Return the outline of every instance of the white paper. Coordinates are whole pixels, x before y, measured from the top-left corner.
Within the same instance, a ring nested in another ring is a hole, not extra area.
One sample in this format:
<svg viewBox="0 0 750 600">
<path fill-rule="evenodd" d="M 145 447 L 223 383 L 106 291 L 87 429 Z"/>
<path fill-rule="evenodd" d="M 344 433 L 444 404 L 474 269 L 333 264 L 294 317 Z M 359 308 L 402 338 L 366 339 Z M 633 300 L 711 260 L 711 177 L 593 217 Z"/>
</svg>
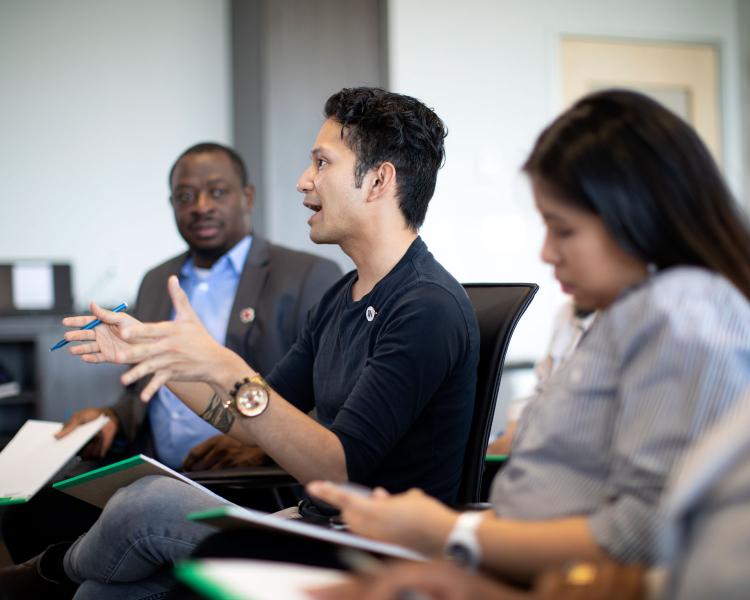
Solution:
<svg viewBox="0 0 750 600">
<path fill-rule="evenodd" d="M 20 262 L 14 264 L 12 270 L 12 299 L 14 308 L 18 310 L 46 310 L 54 307 L 53 266 L 45 262 Z"/>
<path fill-rule="evenodd" d="M 28 420 L 0 453 L 0 497 L 29 499 L 40 489 L 108 422 L 108 418 L 102 415 L 96 419 L 77 428 L 59 441 L 53 437 L 61 428 L 63 423 L 33 420 Z"/>
<path fill-rule="evenodd" d="M 233 506 L 229 506 L 222 509 L 223 516 L 216 519 L 233 519 L 236 525 L 244 522 L 258 526 L 279 530 L 375 553 L 396 558 L 411 560 L 426 560 L 424 556 L 408 548 L 395 544 L 377 541 L 352 533 L 335 530 L 321 526 L 303 522 L 298 519 L 283 518 L 252 509 Z M 204 519 L 209 523 L 213 519 Z"/>
<path fill-rule="evenodd" d="M 347 575 L 340 571 L 282 563 L 251 560 L 207 560 L 196 563 L 196 570 L 199 576 L 226 594 L 219 597 L 231 597 L 240 600 L 277 600 L 281 598 L 285 600 L 310 600 L 310 596 L 303 590 L 310 588 L 327 586 L 344 581 Z"/>
</svg>

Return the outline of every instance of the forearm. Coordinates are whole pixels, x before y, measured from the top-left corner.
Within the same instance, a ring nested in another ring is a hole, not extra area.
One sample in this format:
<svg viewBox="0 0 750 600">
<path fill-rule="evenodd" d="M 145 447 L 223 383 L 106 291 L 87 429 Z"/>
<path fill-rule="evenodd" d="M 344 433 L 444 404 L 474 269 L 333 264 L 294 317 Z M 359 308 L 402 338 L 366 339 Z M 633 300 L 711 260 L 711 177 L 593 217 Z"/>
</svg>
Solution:
<svg viewBox="0 0 750 600">
<path fill-rule="evenodd" d="M 292 405 L 271 389 L 268 409 L 256 417 L 244 417 L 222 406 L 223 401 L 230 399 L 229 390 L 234 389 L 234 383 L 256 374 L 238 355 L 226 356 L 221 366 L 215 369 L 210 385 L 193 383 L 171 382 L 167 385 L 185 404 L 200 416 L 223 432 L 244 443 L 260 446 L 273 460 L 302 483 L 317 479 L 343 481 L 347 479 L 346 461 L 343 448 L 337 436 Z"/>
<path fill-rule="evenodd" d="M 559 567 L 574 560 L 598 560 L 607 557 L 593 537 L 586 517 L 574 517 L 545 521 L 513 521 L 488 515 L 480 525 L 478 532 L 482 553 L 483 568 L 489 572 L 516 580 L 530 581 L 545 569 Z"/>
<path fill-rule="evenodd" d="M 273 391 L 268 408 L 261 416 L 254 418 L 237 417 L 230 434 L 234 436 L 250 433 L 255 441 L 275 462 L 303 484 L 318 479 L 337 481 L 346 481 L 348 477 L 343 446 L 337 436 L 289 403 Z"/>
<path fill-rule="evenodd" d="M 557 568 L 573 560 L 597 560 L 606 556 L 592 536 L 588 521 L 584 516 L 544 521 L 514 521 L 496 517 L 493 511 L 487 511 L 477 530 L 481 551 L 482 568 L 487 572 L 506 579 L 529 582 L 542 571 L 552 568 Z M 408 537 L 404 537 L 410 528 L 404 527 L 399 533 L 399 541 L 420 551 L 425 554 L 436 558 L 442 555 L 448 537 L 455 524 L 459 514 L 442 506 L 423 507 L 424 518 L 430 527 L 420 527 Z"/>
</svg>

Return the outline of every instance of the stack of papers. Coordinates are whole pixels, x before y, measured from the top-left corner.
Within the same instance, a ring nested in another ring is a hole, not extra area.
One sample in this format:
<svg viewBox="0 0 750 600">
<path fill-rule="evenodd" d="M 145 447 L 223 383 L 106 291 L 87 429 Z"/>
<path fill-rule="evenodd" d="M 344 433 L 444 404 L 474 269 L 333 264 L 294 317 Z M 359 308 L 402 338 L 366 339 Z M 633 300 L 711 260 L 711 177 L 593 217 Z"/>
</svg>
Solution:
<svg viewBox="0 0 750 600">
<path fill-rule="evenodd" d="M 0 454 L 0 505 L 15 504 L 25 502 L 35 495 L 59 470 L 65 466 L 88 441 L 95 436 L 108 421 L 107 416 L 102 416 L 77 428 L 59 441 L 53 437 L 62 427 L 62 423 L 34 420 L 27 421 Z"/>
</svg>

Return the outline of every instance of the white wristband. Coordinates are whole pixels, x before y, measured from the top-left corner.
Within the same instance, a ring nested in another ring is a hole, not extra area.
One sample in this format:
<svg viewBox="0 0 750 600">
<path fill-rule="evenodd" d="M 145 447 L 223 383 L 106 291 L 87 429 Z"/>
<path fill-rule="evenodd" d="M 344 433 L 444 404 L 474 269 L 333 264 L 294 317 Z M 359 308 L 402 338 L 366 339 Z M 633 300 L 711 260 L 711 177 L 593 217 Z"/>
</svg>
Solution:
<svg viewBox="0 0 750 600">
<path fill-rule="evenodd" d="M 481 558 L 481 550 L 477 534 L 478 527 L 485 515 L 484 512 L 469 511 L 460 514 L 453 528 L 446 541 L 444 552 L 445 556 L 463 566 L 475 569 L 479 566 Z"/>
</svg>

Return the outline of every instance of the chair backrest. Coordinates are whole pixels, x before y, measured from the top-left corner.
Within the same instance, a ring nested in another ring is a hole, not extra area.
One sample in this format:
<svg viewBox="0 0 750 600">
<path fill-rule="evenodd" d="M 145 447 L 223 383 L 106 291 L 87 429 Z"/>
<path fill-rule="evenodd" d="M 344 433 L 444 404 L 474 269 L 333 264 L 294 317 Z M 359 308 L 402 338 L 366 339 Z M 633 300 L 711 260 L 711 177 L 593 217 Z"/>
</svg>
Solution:
<svg viewBox="0 0 750 600">
<path fill-rule="evenodd" d="M 479 502 L 484 461 L 507 349 L 514 329 L 538 290 L 538 285 L 530 283 L 518 283 L 496 284 L 484 283 L 480 284 L 463 284 L 476 313 L 480 332 L 480 353 L 477 377 L 476 398 L 468 442 L 465 452 L 462 478 L 457 499 L 457 505 Z"/>
</svg>

